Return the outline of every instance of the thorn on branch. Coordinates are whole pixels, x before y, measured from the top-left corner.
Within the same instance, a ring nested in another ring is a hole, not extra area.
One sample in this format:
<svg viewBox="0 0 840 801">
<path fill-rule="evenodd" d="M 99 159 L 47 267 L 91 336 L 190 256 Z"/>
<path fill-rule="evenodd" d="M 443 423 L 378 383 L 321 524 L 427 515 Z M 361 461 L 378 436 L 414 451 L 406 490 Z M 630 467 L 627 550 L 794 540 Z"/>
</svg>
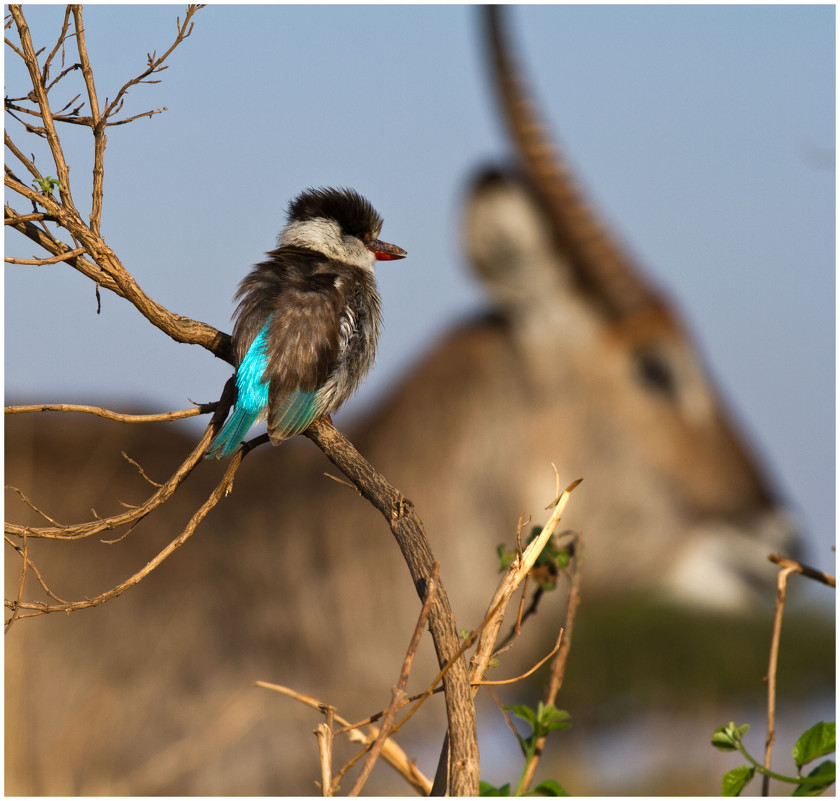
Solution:
<svg viewBox="0 0 840 801">
<path fill-rule="evenodd" d="M 357 494 L 361 494 L 359 488 L 351 482 L 343 479 L 339 477 L 333 475 L 327 472 L 324 472 L 323 475 L 339 484 L 347 487 L 356 492 Z"/>
</svg>

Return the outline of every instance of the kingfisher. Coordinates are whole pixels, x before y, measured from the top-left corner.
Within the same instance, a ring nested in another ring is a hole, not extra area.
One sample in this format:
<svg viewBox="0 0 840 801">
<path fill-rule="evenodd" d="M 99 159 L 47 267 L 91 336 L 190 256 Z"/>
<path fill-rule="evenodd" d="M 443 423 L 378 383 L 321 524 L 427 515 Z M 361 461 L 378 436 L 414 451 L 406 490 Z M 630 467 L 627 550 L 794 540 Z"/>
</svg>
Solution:
<svg viewBox="0 0 840 801">
<path fill-rule="evenodd" d="M 211 444 L 205 457 L 224 458 L 235 452 L 253 424 L 265 419 L 270 440 L 275 446 L 306 429 L 316 418 L 329 416 L 351 396 L 373 364 L 381 326 L 381 300 L 375 283 L 374 261 L 402 259 L 408 254 L 401 248 L 378 239 L 384 221 L 368 200 L 350 188 L 314 188 L 305 190 L 289 203 L 287 221 L 277 240 L 277 247 L 241 281 L 234 299 L 238 301 L 232 338 L 236 368 L 236 400 L 231 414 Z"/>
</svg>

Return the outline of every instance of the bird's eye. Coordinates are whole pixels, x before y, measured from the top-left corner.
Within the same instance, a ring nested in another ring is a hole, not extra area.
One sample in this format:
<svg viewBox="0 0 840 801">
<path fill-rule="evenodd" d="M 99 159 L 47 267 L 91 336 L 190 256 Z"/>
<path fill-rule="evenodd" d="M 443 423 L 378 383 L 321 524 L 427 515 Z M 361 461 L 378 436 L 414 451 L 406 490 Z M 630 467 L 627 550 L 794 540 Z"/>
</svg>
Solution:
<svg viewBox="0 0 840 801">
<path fill-rule="evenodd" d="M 643 386 L 671 400 L 676 400 L 677 390 L 676 378 L 671 367 L 662 354 L 654 350 L 648 348 L 637 351 L 634 358 L 635 374 Z"/>
</svg>

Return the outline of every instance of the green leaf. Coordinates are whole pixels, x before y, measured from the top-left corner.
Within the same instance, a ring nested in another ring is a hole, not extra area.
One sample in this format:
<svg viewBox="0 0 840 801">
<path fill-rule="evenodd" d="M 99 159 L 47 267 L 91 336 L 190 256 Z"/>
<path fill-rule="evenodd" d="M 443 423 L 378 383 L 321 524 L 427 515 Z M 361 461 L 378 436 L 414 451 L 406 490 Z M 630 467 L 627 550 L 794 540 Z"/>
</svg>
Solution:
<svg viewBox="0 0 840 801">
<path fill-rule="evenodd" d="M 715 730 L 711 740 L 711 744 L 720 750 L 736 750 L 744 735 L 749 728 L 749 724 L 744 724 L 740 726 L 736 727 L 733 721 Z"/>
<path fill-rule="evenodd" d="M 531 726 L 532 730 L 536 729 L 537 721 L 537 714 L 532 708 L 525 705 L 511 705 L 503 707 L 504 709 L 512 712 L 517 717 L 527 722 Z"/>
<path fill-rule="evenodd" d="M 528 795 L 537 795 L 557 797 L 566 797 L 569 795 L 559 783 L 552 779 L 541 782 Z"/>
<path fill-rule="evenodd" d="M 806 764 L 820 757 L 836 751 L 836 722 L 820 722 L 801 735 L 793 749 L 793 756 L 798 768 L 802 768 Z"/>
<path fill-rule="evenodd" d="M 820 779 L 824 780 L 816 783 L 805 783 L 798 785 L 792 796 L 812 796 L 819 795 L 836 780 L 836 764 L 831 760 L 826 760 L 814 769 L 808 776 L 809 779 Z"/>
<path fill-rule="evenodd" d="M 722 784 L 722 795 L 730 797 L 739 796 L 744 787 L 751 781 L 755 773 L 755 767 L 744 765 L 728 771 L 723 777 Z"/>
<path fill-rule="evenodd" d="M 508 783 L 500 787 L 496 787 L 488 782 L 480 781 L 479 790 L 479 796 L 510 796 L 510 784 Z"/>
<path fill-rule="evenodd" d="M 512 563 L 516 556 L 516 552 L 507 550 L 503 544 L 497 545 L 497 555 L 499 559 L 500 567 L 500 572 L 506 570 Z"/>
<path fill-rule="evenodd" d="M 536 718 L 539 728 L 542 733 L 569 728 L 571 724 L 568 722 L 570 717 L 567 711 L 558 709 L 553 705 L 545 705 L 539 701 Z"/>
</svg>

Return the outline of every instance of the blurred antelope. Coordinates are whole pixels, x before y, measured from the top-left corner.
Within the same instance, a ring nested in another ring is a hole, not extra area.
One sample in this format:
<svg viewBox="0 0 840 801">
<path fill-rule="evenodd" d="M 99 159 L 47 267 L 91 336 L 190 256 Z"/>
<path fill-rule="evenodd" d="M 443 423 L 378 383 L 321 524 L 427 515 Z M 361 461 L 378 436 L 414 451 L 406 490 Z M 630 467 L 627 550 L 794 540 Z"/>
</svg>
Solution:
<svg viewBox="0 0 840 801">
<path fill-rule="evenodd" d="M 548 143 L 515 76 L 495 11 L 489 14 L 488 36 L 504 113 L 521 159 L 523 176 L 490 170 L 475 182 L 466 202 L 465 241 L 471 261 L 489 296 L 491 311 L 447 334 L 400 385 L 348 435 L 377 468 L 415 503 L 427 529 L 460 626 L 477 625 L 496 580 L 495 544 L 512 540 L 520 513 L 538 515 L 553 494 L 552 460 L 564 481 L 585 477 L 567 512 L 566 523 L 586 536 L 585 598 L 625 596 L 632 590 L 661 590 L 690 604 L 742 609 L 756 583 L 773 579 L 766 553 L 791 548 L 793 531 L 721 405 L 674 311 L 604 229 Z M 322 477 L 326 462 L 307 442 L 251 453 L 239 474 L 233 495 L 216 509 L 193 540 L 154 575 L 119 600 L 89 613 L 17 624 L 7 644 L 7 792 L 29 794 L 253 794 L 310 791 L 317 771 L 311 715 L 250 686 L 255 679 L 281 682 L 333 704 L 354 720 L 387 704 L 419 605 L 408 575 L 381 519 L 347 489 Z M 99 453 L 126 450 L 150 471 L 176 461 L 174 430 L 109 428 L 106 422 L 40 420 L 9 423 L 7 480 L 51 501 L 65 494 L 67 478 L 52 471 L 97 440 Z M 63 594 L 81 586 L 80 565 L 100 589 L 155 551 L 200 503 L 212 481 L 204 471 L 176 495 L 154 522 L 109 549 L 92 542 L 39 562 Z M 78 466 L 86 481 L 77 507 L 53 512 L 68 519 L 130 492 L 116 487 L 118 470 L 98 457 L 96 464 Z M 98 482 L 102 497 L 88 497 Z"/>
</svg>

